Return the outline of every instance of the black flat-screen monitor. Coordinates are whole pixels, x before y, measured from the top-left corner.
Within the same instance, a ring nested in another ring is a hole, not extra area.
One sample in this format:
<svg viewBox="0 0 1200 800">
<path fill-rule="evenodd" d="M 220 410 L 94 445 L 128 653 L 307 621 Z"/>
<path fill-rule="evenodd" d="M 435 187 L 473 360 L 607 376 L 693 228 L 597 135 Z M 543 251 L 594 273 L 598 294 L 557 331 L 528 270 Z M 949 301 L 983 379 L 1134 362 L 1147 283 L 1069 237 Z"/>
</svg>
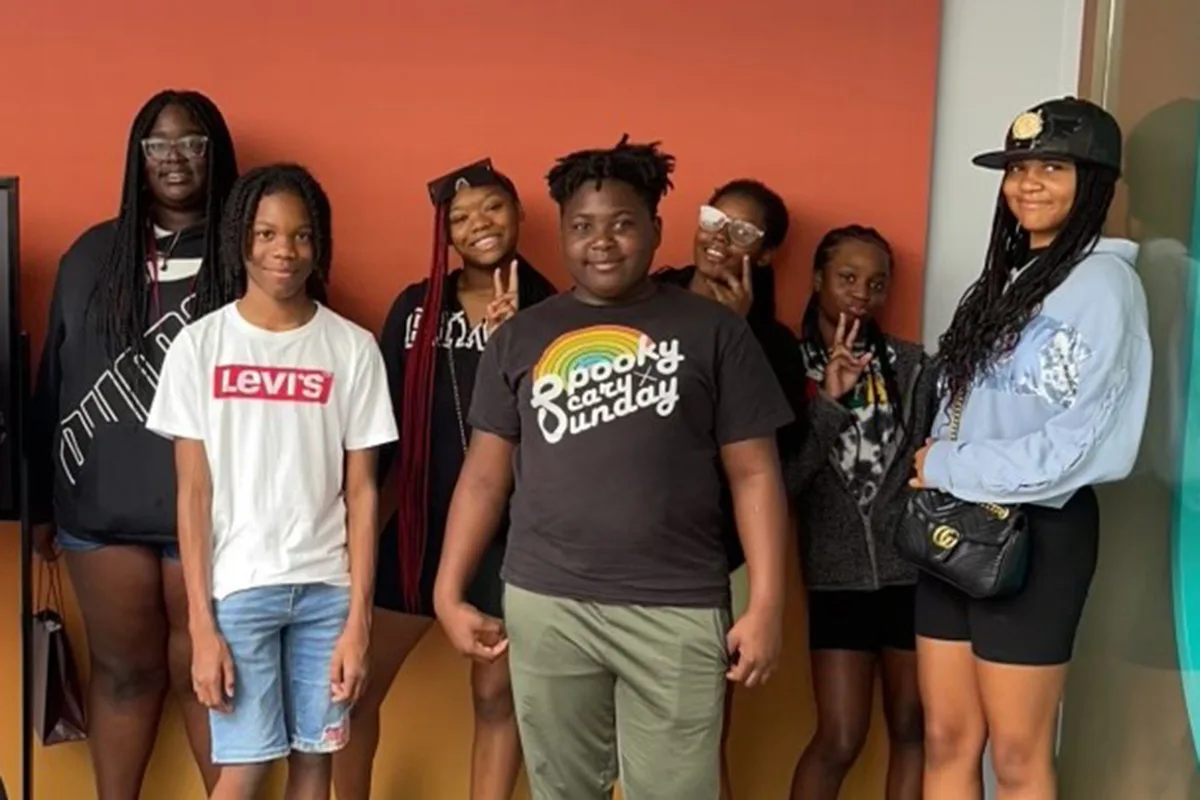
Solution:
<svg viewBox="0 0 1200 800">
<path fill-rule="evenodd" d="M 0 177 L 0 520 L 19 520 L 18 477 L 20 473 L 20 447 L 18 422 L 15 418 L 18 407 L 20 352 L 19 290 L 18 285 L 19 265 L 18 180 L 13 177 Z"/>
</svg>

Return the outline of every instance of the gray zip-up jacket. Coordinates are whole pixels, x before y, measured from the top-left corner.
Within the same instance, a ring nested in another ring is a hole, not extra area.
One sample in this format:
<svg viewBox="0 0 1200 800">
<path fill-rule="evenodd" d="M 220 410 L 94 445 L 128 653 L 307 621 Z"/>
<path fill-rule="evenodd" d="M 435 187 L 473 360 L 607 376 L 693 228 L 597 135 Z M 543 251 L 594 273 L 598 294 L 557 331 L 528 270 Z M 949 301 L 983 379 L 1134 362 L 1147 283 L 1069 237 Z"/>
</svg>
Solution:
<svg viewBox="0 0 1200 800">
<path fill-rule="evenodd" d="M 893 543 L 894 534 L 906 505 L 914 455 L 928 436 L 935 408 L 936 375 L 930 360 L 921 346 L 889 337 L 888 341 L 895 353 L 894 373 L 902 395 L 900 406 L 904 434 L 885 469 L 879 493 L 869 510 L 862 509 L 850 492 L 841 473 L 831 461 L 831 449 L 844 428 L 852 422 L 852 414 L 836 400 L 819 391 L 808 400 L 805 410 L 810 426 L 799 453 L 787 472 L 786 483 L 799 515 L 801 566 L 807 590 L 873 590 L 888 586 L 915 584 L 918 571 L 898 556 Z"/>
</svg>

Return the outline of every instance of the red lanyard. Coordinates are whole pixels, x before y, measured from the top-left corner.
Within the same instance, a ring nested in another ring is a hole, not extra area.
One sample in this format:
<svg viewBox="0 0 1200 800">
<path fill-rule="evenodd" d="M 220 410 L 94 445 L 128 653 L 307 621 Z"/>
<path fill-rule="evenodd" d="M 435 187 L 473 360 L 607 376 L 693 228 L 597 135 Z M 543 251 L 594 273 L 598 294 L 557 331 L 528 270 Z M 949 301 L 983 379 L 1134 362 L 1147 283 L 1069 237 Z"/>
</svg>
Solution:
<svg viewBox="0 0 1200 800">
<path fill-rule="evenodd" d="M 153 297 L 155 321 L 159 320 L 163 315 L 160 288 L 160 270 L 170 258 L 181 237 L 182 231 L 175 232 L 171 243 L 160 264 L 160 253 L 153 225 L 148 232 L 146 247 L 147 265 L 151 273 L 151 282 Z M 198 273 L 191 278 L 188 294 L 192 294 L 195 290 Z"/>
</svg>

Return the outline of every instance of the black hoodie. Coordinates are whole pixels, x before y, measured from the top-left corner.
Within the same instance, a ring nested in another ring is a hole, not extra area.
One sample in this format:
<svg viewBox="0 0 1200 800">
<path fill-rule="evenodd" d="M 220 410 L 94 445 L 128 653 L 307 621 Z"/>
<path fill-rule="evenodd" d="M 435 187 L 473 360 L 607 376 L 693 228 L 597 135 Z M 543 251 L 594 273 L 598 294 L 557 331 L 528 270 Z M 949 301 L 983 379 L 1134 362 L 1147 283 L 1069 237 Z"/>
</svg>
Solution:
<svg viewBox="0 0 1200 800">
<path fill-rule="evenodd" d="M 105 544 L 166 544 L 176 540 L 176 508 L 172 443 L 144 429 L 162 359 L 175 336 L 191 319 L 194 279 L 204 252 L 204 228 L 202 224 L 178 233 L 156 231 L 157 248 L 163 257 L 156 275 L 148 270 L 151 327 L 144 334 L 144 361 L 127 351 L 113 358 L 99 332 L 98 315 L 88 309 L 102 264 L 113 250 L 117 222 L 109 220 L 86 231 L 62 257 L 54 287 L 46 338 L 41 357 L 32 407 L 28 446 L 31 496 L 35 522 L 55 522 L 58 527 L 77 537 Z"/>
</svg>

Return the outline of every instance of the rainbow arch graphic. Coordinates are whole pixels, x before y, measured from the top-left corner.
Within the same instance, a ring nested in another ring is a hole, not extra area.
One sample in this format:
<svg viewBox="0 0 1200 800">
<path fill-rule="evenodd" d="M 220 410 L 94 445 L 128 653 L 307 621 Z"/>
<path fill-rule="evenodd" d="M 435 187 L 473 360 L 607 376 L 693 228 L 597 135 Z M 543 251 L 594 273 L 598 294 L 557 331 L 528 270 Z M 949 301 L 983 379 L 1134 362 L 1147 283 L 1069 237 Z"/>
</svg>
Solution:
<svg viewBox="0 0 1200 800">
<path fill-rule="evenodd" d="M 619 325 L 604 324 L 591 326 L 562 334 L 548 345 L 535 365 L 532 375 L 536 381 L 551 373 L 567 383 L 570 375 L 577 370 L 603 363 L 611 364 L 622 356 L 636 358 L 639 351 L 639 344 L 644 334 L 636 329 Z"/>
</svg>

